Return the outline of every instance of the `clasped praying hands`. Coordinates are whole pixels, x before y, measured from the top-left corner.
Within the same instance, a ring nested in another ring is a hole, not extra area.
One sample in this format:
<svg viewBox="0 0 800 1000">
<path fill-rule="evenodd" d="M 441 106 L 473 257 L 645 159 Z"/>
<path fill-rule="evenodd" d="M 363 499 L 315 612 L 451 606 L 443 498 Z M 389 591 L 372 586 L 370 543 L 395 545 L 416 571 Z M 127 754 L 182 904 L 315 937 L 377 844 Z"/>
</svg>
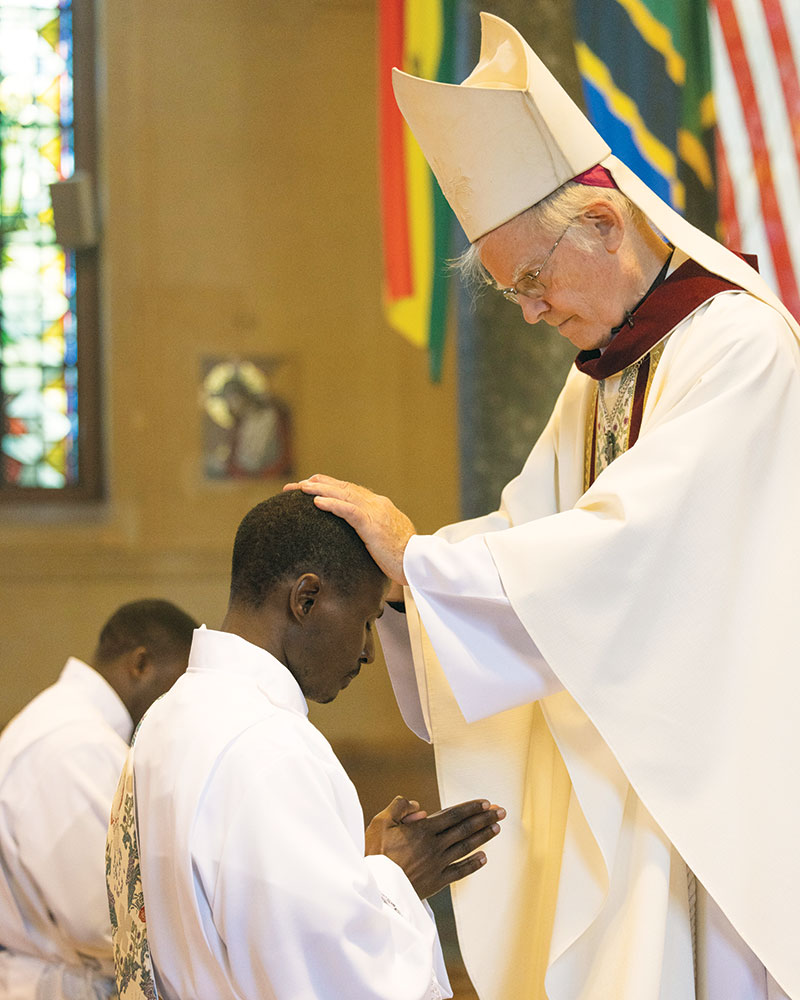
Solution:
<svg viewBox="0 0 800 1000">
<path fill-rule="evenodd" d="M 449 807 L 429 815 L 420 809 L 416 801 L 398 795 L 389 805 L 372 819 L 365 833 L 365 854 L 385 854 L 402 868 L 420 898 L 428 898 L 447 886 L 479 870 L 486 862 L 485 852 L 475 850 L 495 837 L 500 831 L 499 821 L 507 815 L 504 809 L 485 800 L 472 800 Z"/>
</svg>

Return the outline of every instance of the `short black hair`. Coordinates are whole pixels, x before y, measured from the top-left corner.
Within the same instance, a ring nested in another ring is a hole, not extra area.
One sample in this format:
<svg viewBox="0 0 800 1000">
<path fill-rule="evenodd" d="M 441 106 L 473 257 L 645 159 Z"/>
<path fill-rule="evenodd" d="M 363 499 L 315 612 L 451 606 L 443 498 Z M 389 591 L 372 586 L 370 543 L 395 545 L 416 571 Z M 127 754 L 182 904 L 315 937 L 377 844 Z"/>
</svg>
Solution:
<svg viewBox="0 0 800 1000">
<path fill-rule="evenodd" d="M 185 612 L 170 601 L 159 599 L 143 599 L 121 605 L 108 620 L 101 630 L 94 658 L 94 666 L 108 665 L 123 654 L 143 645 L 155 659 L 168 658 L 185 653 L 191 644 L 193 631 L 199 624 Z"/>
<path fill-rule="evenodd" d="M 316 506 L 312 495 L 294 490 L 275 495 L 259 503 L 246 514 L 238 527 L 233 548 L 230 599 L 231 606 L 260 608 L 271 590 L 279 583 L 307 572 L 315 573 L 348 595 L 370 575 L 377 581 L 384 578 L 382 572 L 369 554 L 362 540 L 351 526 L 341 518 Z"/>
</svg>

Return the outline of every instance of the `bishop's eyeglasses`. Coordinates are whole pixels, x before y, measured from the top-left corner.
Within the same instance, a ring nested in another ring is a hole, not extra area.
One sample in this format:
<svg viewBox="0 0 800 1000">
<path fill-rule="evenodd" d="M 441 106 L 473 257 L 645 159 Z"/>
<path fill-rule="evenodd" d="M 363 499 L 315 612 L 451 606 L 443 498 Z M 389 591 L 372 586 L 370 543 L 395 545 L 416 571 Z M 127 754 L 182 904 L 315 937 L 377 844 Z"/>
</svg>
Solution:
<svg viewBox="0 0 800 1000">
<path fill-rule="evenodd" d="M 545 293 L 547 287 L 539 280 L 539 276 L 549 261 L 556 249 L 573 223 L 570 222 L 547 253 L 542 262 L 535 271 L 523 274 L 514 286 L 498 289 L 506 300 L 519 305 L 519 295 L 533 300 L 540 299 Z"/>
</svg>

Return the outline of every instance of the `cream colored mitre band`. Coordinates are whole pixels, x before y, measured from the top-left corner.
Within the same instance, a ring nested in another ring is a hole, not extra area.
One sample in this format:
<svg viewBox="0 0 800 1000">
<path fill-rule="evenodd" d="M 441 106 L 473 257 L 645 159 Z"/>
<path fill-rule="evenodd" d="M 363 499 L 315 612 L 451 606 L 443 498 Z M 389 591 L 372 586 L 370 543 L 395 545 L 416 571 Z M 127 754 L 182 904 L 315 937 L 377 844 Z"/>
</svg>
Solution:
<svg viewBox="0 0 800 1000">
<path fill-rule="evenodd" d="M 610 148 L 515 28 L 495 15 L 481 13 L 482 42 L 479 63 L 460 86 L 421 79 L 393 69 L 393 83 L 397 103 L 470 242 L 499 227 L 543 199 L 573 177 L 599 164 L 608 170 L 621 191 L 640 208 L 665 238 L 707 269 L 739 285 L 778 310 L 800 337 L 798 324 L 758 273 L 733 253 L 686 221 L 611 153 Z"/>
</svg>

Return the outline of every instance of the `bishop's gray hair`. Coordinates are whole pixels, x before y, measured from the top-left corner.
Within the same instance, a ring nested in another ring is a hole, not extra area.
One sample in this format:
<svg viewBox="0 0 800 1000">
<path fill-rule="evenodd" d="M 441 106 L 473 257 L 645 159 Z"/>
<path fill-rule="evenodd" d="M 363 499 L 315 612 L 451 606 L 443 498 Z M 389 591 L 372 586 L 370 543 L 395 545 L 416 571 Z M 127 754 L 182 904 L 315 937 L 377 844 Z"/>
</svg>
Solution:
<svg viewBox="0 0 800 1000">
<path fill-rule="evenodd" d="M 590 204 L 599 198 L 610 202 L 616 206 L 625 219 L 637 227 L 649 225 L 643 211 L 618 189 L 585 185 L 572 181 L 568 181 L 551 194 L 516 217 L 526 224 L 532 234 L 544 234 L 555 239 L 580 217 Z M 480 255 L 482 246 L 489 234 L 485 234 L 474 242 L 457 258 L 451 263 L 452 268 L 458 271 L 467 286 L 476 291 L 483 286 L 495 286 L 495 282 L 482 263 Z M 573 226 L 565 238 L 575 246 L 588 250 L 591 245 L 591 236 L 583 227 Z"/>
</svg>

